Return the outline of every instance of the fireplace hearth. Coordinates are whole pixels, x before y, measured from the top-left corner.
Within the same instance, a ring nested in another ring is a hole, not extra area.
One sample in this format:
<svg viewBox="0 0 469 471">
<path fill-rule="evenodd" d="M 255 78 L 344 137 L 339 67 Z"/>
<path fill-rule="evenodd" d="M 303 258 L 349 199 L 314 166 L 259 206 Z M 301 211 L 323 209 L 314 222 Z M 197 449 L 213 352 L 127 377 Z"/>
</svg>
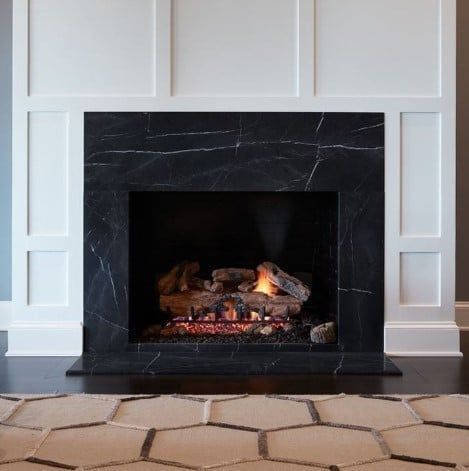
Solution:
<svg viewBox="0 0 469 471">
<path fill-rule="evenodd" d="M 138 113 L 85 113 L 84 276 L 85 353 L 68 374 L 129 373 L 174 374 L 181 373 L 220 374 L 357 373 L 400 373 L 383 354 L 384 298 L 384 117 L 382 113 L 146 112 Z"/>
</svg>

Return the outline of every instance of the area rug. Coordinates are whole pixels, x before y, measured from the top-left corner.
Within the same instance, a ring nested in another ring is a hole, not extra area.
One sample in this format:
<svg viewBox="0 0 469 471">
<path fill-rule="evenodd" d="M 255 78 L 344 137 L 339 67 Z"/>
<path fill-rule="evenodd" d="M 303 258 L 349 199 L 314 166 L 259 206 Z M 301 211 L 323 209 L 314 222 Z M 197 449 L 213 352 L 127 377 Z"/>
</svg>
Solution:
<svg viewBox="0 0 469 471">
<path fill-rule="evenodd" d="M 62 469 L 113 471 L 178 471 L 182 469 L 234 471 L 313 471 L 322 469 L 360 471 L 436 471 L 449 469 L 469 470 L 469 396 L 349 396 L 342 394 L 327 396 L 209 396 L 155 395 L 133 396 L 97 395 L 54 395 L 48 396 L 0 395 L 0 471 L 56 471 Z"/>
</svg>

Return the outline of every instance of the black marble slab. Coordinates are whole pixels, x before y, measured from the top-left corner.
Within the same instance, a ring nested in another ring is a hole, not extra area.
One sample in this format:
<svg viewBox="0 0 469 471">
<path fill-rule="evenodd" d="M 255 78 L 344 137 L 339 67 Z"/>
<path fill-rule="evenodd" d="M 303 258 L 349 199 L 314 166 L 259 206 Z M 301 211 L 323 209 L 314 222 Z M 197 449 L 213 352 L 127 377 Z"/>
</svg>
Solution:
<svg viewBox="0 0 469 471">
<path fill-rule="evenodd" d="M 171 112 L 141 113 L 85 113 L 84 214 L 84 303 L 85 353 L 113 352 L 117 355 L 137 349 L 160 352 L 159 344 L 135 346 L 129 340 L 129 191 L 193 191 L 216 192 L 225 191 L 314 192 L 329 191 L 338 193 L 338 343 L 332 348 L 347 352 L 382 352 L 384 329 L 384 113 L 370 113 Z M 250 360 L 268 349 L 273 360 L 278 346 L 266 344 L 255 348 Z M 240 345 L 213 346 L 214 350 L 230 353 Z M 295 345 L 282 344 L 282 351 L 298 351 Z M 180 344 L 175 348 L 181 352 L 193 347 Z"/>
<path fill-rule="evenodd" d="M 143 374 L 152 375 L 234 375 L 238 376 L 253 375 L 289 375 L 312 374 L 334 374 L 338 375 L 353 374 L 382 375 L 401 375 L 402 373 L 388 357 L 381 353 L 320 353 L 280 352 L 282 353 L 259 352 L 254 355 L 244 352 L 218 352 L 178 353 L 162 351 L 151 353 L 133 353 L 129 352 L 119 353 L 85 354 L 77 360 L 67 372 L 67 375 Z"/>
</svg>

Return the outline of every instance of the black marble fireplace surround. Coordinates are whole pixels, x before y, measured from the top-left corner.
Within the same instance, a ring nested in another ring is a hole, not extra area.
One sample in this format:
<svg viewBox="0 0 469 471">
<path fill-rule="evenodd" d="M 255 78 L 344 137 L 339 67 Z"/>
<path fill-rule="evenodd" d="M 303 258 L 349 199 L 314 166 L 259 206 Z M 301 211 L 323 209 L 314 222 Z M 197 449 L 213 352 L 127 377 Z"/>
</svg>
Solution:
<svg viewBox="0 0 469 471">
<path fill-rule="evenodd" d="M 85 355 L 70 369 L 69 374 L 111 373 L 192 374 L 376 373 L 399 374 L 398 370 L 383 353 L 384 299 L 384 115 L 380 113 L 188 112 L 112 113 L 85 113 L 84 216 L 84 303 Z M 129 327 L 129 194 L 137 192 L 335 192 L 337 196 L 337 264 L 337 295 L 338 343 L 333 345 L 291 344 L 182 344 L 132 343 Z"/>
</svg>

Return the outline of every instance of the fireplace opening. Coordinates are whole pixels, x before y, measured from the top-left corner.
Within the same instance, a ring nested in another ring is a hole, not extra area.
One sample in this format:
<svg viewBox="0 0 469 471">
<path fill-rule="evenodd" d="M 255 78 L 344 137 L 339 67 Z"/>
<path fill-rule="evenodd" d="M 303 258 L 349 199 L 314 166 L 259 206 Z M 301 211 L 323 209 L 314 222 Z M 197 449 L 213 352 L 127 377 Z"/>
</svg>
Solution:
<svg viewBox="0 0 469 471">
<path fill-rule="evenodd" d="M 337 340 L 338 284 L 338 194 L 334 192 L 299 193 L 287 192 L 148 192 L 129 192 L 129 321 L 130 341 L 142 343 L 284 343 L 335 344 Z"/>
</svg>

